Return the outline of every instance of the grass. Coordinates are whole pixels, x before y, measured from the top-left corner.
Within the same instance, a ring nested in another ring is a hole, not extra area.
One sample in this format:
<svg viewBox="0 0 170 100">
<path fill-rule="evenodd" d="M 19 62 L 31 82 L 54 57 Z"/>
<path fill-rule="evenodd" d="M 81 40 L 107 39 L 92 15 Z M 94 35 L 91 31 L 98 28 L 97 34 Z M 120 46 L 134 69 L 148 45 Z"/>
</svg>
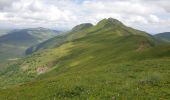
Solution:
<svg viewBox="0 0 170 100">
<path fill-rule="evenodd" d="M 16 62 L 0 72 L 0 85 L 3 89 L 0 89 L 0 99 L 4 100 L 73 100 L 108 100 L 112 99 L 121 100 L 168 100 L 170 97 L 170 86 L 169 82 L 170 72 L 170 60 L 169 45 L 161 46 L 156 44 L 156 42 L 153 38 L 146 34 L 140 31 L 130 29 L 124 26 L 121 26 L 109 27 L 110 23 L 108 25 L 106 22 L 106 26 L 102 24 L 95 26 L 86 30 L 80 31 L 76 33 L 71 33 L 66 37 L 67 41 L 66 41 L 58 47 L 46 49 L 38 52 L 36 52 L 29 56 Z M 43 68 L 48 69 L 42 74 L 38 74 L 37 71 L 38 68 Z M 139 34 L 135 33 L 139 31 Z"/>
<path fill-rule="evenodd" d="M 17 80 L 15 84 L 26 82 L 29 80 L 33 81 L 26 84 L 21 85 L 17 85 L 13 87 L 1 90 L 0 93 L 0 99 L 19 100 L 27 100 L 31 98 L 33 100 L 37 100 L 65 99 L 91 99 L 89 100 L 98 99 L 100 100 L 107 99 L 105 100 L 115 98 L 119 100 L 140 100 L 161 99 L 166 99 L 170 98 L 169 91 L 170 86 L 168 84 L 169 80 L 168 78 L 170 75 L 168 70 L 170 65 L 168 57 L 164 56 L 160 58 L 155 56 L 149 59 L 145 56 L 141 56 L 140 55 L 141 59 L 136 59 L 137 55 L 134 54 L 139 51 L 135 51 L 140 43 L 136 44 L 136 41 L 126 42 L 134 39 L 138 40 L 145 39 L 140 36 L 132 36 L 128 37 L 118 38 L 111 42 L 109 39 L 101 41 L 94 40 L 90 42 L 90 38 L 79 39 L 74 41 L 70 44 L 70 43 L 65 44 L 56 49 L 52 49 L 49 51 L 44 51 L 36 53 L 22 61 L 21 67 L 22 68 L 24 64 L 30 64 L 29 69 L 23 73 L 17 74 L 18 72 L 14 75 L 10 77 L 11 82 L 6 78 L 7 82 L 5 84 L 11 83 L 15 80 Z M 37 66 L 47 64 L 50 62 L 54 62 L 53 69 L 37 77 L 36 72 L 34 72 L 30 75 L 24 73 L 31 73 L 28 71 L 36 71 L 33 69 Z M 146 51 L 140 51 L 144 54 L 149 54 L 150 50 Z M 123 48 L 127 48 L 125 53 L 122 51 L 126 50 Z M 104 45 L 104 42 L 108 44 L 109 45 Z M 20 68 L 18 65 L 15 69 Z M 135 43 L 136 45 L 131 45 Z M 114 44 L 115 42 L 114 46 L 110 46 Z M 113 48 L 118 47 L 115 49 Z"/>
<path fill-rule="evenodd" d="M 74 100 L 79 99 L 84 100 L 88 99 L 91 100 L 96 99 L 101 100 L 105 99 L 106 100 L 112 99 L 114 96 L 118 100 L 148 100 L 153 99 L 158 100 L 160 99 L 167 100 L 170 98 L 169 71 L 170 67 L 169 59 L 157 59 L 153 60 L 147 60 L 143 61 L 129 62 L 110 64 L 104 65 L 106 64 L 100 64 L 100 66 L 90 67 L 91 63 L 83 65 L 76 67 L 67 68 L 67 70 L 62 68 L 57 70 L 57 69 L 52 71 L 60 72 L 62 70 L 66 70 L 58 75 L 54 75 L 51 77 L 41 79 L 47 75 L 40 76 L 40 79 L 29 83 L 23 85 L 19 85 L 9 89 L 0 90 L 0 99 L 19 100 L 29 100 L 30 98 L 33 100 L 48 100 L 59 99 L 63 100 L 72 99 Z M 53 74 L 49 72 L 48 74 Z"/>
</svg>

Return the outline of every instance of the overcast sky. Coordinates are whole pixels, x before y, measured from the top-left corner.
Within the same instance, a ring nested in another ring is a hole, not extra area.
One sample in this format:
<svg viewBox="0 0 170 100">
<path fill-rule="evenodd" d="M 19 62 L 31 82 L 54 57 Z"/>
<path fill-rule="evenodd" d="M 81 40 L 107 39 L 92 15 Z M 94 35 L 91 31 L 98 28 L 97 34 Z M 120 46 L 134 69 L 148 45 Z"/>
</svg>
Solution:
<svg viewBox="0 0 170 100">
<path fill-rule="evenodd" d="M 161 32 L 170 31 L 170 0 L 0 0 L 0 28 L 17 28 L 38 27 L 55 28 L 60 30 L 61 29 L 69 29 L 76 25 L 81 23 L 85 23 L 89 22 L 95 24 L 100 20 L 104 18 L 107 18 L 112 17 L 117 19 L 121 21 L 127 25 L 138 29 L 146 31 L 150 33 L 157 33 Z"/>
</svg>

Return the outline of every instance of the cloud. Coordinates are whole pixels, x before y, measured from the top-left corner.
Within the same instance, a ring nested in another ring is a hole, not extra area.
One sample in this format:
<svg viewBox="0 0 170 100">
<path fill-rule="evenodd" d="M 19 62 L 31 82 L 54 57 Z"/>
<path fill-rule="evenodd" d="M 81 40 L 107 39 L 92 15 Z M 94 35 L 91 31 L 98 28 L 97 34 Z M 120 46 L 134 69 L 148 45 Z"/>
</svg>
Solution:
<svg viewBox="0 0 170 100">
<path fill-rule="evenodd" d="M 78 24 L 86 22 L 90 22 L 94 24 L 98 22 L 100 20 L 104 18 L 113 17 L 118 19 L 123 22 L 127 25 L 153 33 L 158 32 L 166 31 L 170 31 L 170 1 L 168 0 L 0 0 L 0 26 L 7 25 L 5 26 L 26 27 L 39 27 L 39 26 L 51 28 L 64 29 L 69 29 Z"/>
<path fill-rule="evenodd" d="M 0 0 L 0 10 L 2 11 L 4 7 L 10 7 L 11 5 L 14 1 L 15 0 Z"/>
</svg>

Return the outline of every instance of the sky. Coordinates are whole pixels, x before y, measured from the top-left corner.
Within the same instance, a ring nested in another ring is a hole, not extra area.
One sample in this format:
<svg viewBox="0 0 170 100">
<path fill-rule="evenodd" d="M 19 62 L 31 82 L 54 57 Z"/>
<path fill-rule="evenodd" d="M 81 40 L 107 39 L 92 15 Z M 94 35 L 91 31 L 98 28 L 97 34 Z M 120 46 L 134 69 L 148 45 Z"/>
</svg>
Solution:
<svg viewBox="0 0 170 100">
<path fill-rule="evenodd" d="M 52 28 L 60 30 L 65 30 L 70 29 L 76 25 L 83 23 L 90 23 L 95 24 L 102 19 L 111 17 L 119 20 L 125 24 L 125 25 L 138 29 L 151 33 L 157 33 L 170 31 L 170 0 L 0 0 L 0 28 L 26 28 L 39 27 Z"/>
</svg>

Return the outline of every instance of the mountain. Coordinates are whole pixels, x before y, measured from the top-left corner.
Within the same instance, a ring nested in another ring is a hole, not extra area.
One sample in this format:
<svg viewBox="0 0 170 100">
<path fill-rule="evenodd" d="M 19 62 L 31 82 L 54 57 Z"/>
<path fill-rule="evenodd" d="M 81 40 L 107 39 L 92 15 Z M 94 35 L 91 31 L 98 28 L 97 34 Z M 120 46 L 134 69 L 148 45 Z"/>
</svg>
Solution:
<svg viewBox="0 0 170 100">
<path fill-rule="evenodd" d="M 73 37 L 75 37 L 73 38 L 78 37 L 82 35 L 78 33 L 83 31 L 93 26 L 92 24 L 88 23 L 84 23 L 79 25 L 78 25 L 73 28 L 70 32 L 64 33 L 48 40 L 33 46 L 32 46 L 25 51 L 27 52 L 25 52 L 27 55 L 40 50 L 48 49 L 57 47 L 68 41 L 67 37 L 71 38 Z M 79 34 L 76 34 L 77 33 Z M 75 36 L 72 36 L 73 35 Z"/>
<path fill-rule="evenodd" d="M 159 33 L 153 36 L 155 36 L 155 37 L 163 40 L 167 42 L 170 42 L 170 32 L 165 32 L 163 33 Z"/>
<path fill-rule="evenodd" d="M 24 58 L 19 60 L 0 71 L 0 85 L 3 89 L 0 89 L 0 99 L 16 100 L 28 100 L 32 99 L 37 100 L 64 100 L 83 100 L 87 99 L 94 100 L 108 100 L 112 99 L 123 100 L 134 100 L 167 99 L 170 97 L 168 94 L 170 89 L 169 80 L 170 72 L 169 74 L 170 66 L 170 44 L 163 45 L 159 44 L 160 41 L 154 38 L 154 36 L 148 34 L 148 33 L 131 28 L 125 25 L 121 22 L 112 18 L 102 20 L 96 25 L 86 25 L 90 27 L 82 28 L 87 24 L 82 24 L 75 27 L 69 32 L 62 36 L 62 43 L 59 36 L 58 36 L 46 41 L 41 47 L 42 49 L 38 50 Z M 56 42 L 60 41 L 60 43 Z"/>
<path fill-rule="evenodd" d="M 106 31 L 108 33 L 113 33 L 113 36 L 118 36 L 129 35 L 133 35 L 137 34 L 143 36 L 145 36 L 152 41 L 158 42 L 158 40 L 154 40 L 155 38 L 145 32 L 133 29 L 133 28 L 128 27 L 124 25 L 119 21 L 115 19 L 111 18 L 107 19 L 104 19 L 99 22 L 96 26 L 94 26 L 90 23 L 84 23 L 76 26 L 69 32 L 63 35 L 57 36 L 54 38 L 48 40 L 37 45 L 31 47 L 26 50 L 26 54 L 30 54 L 37 51 L 49 48 L 53 48 L 59 46 L 64 43 L 70 41 L 74 40 L 78 38 L 84 37 L 86 34 L 93 33 L 104 32 Z M 121 28 L 123 29 L 118 29 Z"/>
<path fill-rule="evenodd" d="M 84 23 L 79 25 L 78 25 L 73 28 L 72 31 L 73 32 L 75 32 L 87 29 L 93 26 L 91 23 Z"/>
<path fill-rule="evenodd" d="M 59 35 L 55 37 L 45 41 L 36 45 L 34 45 L 26 49 L 25 54 L 28 55 L 41 50 L 48 49 L 60 46 L 62 44 L 66 41 L 66 34 L 62 34 L 60 35 Z"/>
<path fill-rule="evenodd" d="M 60 31 L 50 30 L 51 29 L 41 28 L 42 27 L 38 28 L 23 29 L 19 30 L 14 30 L 0 37 L 0 59 L 1 61 L 8 60 L 12 60 L 17 58 L 18 57 L 24 56 L 24 51 L 29 47 L 33 45 L 35 45 L 55 36 L 60 33 Z"/>
<path fill-rule="evenodd" d="M 0 36 L 4 35 L 11 31 L 11 29 L 0 29 Z"/>
</svg>

